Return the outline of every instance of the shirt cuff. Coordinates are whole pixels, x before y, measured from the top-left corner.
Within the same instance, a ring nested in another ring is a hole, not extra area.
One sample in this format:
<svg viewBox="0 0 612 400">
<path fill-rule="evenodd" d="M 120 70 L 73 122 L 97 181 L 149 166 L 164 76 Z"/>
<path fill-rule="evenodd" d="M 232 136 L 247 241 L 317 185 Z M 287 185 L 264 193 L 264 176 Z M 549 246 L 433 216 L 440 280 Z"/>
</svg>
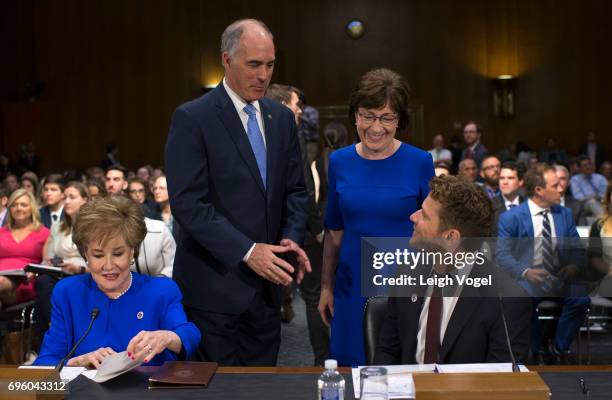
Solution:
<svg viewBox="0 0 612 400">
<path fill-rule="evenodd" d="M 246 254 L 242 259 L 242 261 L 246 263 L 248 259 L 253 251 L 256 244 L 257 243 L 253 243 L 252 245 Z"/>
<path fill-rule="evenodd" d="M 526 268 L 526 270 L 525 268 L 521 274 L 521 279 L 525 279 L 525 277 L 529 269 L 530 268 Z"/>
</svg>

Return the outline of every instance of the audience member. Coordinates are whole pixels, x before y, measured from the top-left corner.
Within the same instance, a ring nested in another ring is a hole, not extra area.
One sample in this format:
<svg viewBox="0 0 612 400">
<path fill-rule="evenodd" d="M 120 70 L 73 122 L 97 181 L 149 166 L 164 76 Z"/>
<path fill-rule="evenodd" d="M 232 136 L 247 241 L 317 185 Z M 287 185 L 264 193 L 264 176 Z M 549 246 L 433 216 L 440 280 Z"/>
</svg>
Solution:
<svg viewBox="0 0 612 400">
<path fill-rule="evenodd" d="M 100 163 L 100 168 L 106 171 L 109 167 L 121 165 L 118 159 L 117 160 L 117 155 L 119 150 L 117 145 L 112 143 L 106 145 L 106 151 L 104 159 Z"/>
<path fill-rule="evenodd" d="M 306 217 L 304 210 L 307 194 L 304 188 L 302 161 L 293 114 L 284 106 L 263 97 L 273 73 L 275 54 L 272 34 L 261 21 L 246 19 L 230 23 L 221 36 L 221 56 L 225 74 L 223 81 L 212 91 L 199 98 L 179 106 L 173 115 L 165 153 L 173 212 L 182 229 L 173 272 L 173 276 L 184 293 L 187 315 L 197 324 L 205 338 L 200 344 L 196 359 L 216 361 L 224 365 L 276 365 L 280 340 L 280 304 L 283 286 L 294 281 L 289 274 L 296 272 L 296 281 L 300 282 L 305 271 L 310 271 L 310 264 L 304 252 L 298 245 L 303 240 Z M 281 253 L 291 257 L 296 268 L 280 258 Z M 262 130 L 267 136 L 274 139 L 265 144 Z M 257 83 L 253 85 L 254 70 L 257 75 Z"/>
<path fill-rule="evenodd" d="M 561 191 L 558 177 L 554 168 L 546 164 L 539 164 L 536 168 L 529 170 L 525 175 L 525 188 L 528 200 L 522 204 L 500 215 L 498 231 L 497 261 L 499 266 L 518 280 L 533 297 L 534 308 L 544 299 L 551 300 L 561 305 L 562 309 L 554 340 L 547 349 L 541 343 L 539 322 L 534 312 L 531 327 L 531 348 L 540 363 L 567 363 L 570 345 L 578 330 L 584 321 L 590 300 L 588 296 L 575 296 L 578 290 L 572 281 L 576 276 L 582 261 L 582 255 L 571 246 L 571 238 L 579 238 L 571 211 L 567 208 L 559 206 Z M 540 238 L 537 240 L 518 240 L 521 238 Z"/>
<path fill-rule="evenodd" d="M 612 182 L 608 184 L 604 198 L 602 202 L 604 210 L 600 218 L 591 225 L 589 236 L 589 253 L 590 265 L 601 275 L 608 278 L 612 277 L 612 246 L 610 246 L 612 239 Z"/>
<path fill-rule="evenodd" d="M 429 152 L 432 156 L 434 164 L 440 161 L 444 161 L 451 165 L 453 161 L 452 152 L 444 147 L 444 136 L 441 134 L 436 134 L 433 139 L 433 148 Z"/>
<path fill-rule="evenodd" d="M 530 169 L 530 160 L 536 159 L 537 163 L 537 154 L 531 151 L 527 144 L 522 141 L 518 141 L 516 144 L 516 151 L 517 155 L 515 161 L 523 165 L 528 169 Z"/>
<path fill-rule="evenodd" d="M 435 176 L 447 175 L 451 175 L 449 166 L 445 161 L 441 161 L 434 164 L 434 168 Z"/>
<path fill-rule="evenodd" d="M 127 173 L 128 171 L 123 167 L 119 165 L 113 165 L 106 168 L 105 175 L 105 187 L 108 195 L 123 195 L 128 186 Z"/>
<path fill-rule="evenodd" d="M 597 170 L 606 159 L 606 151 L 605 146 L 597 142 L 595 133 L 591 131 L 587 133 L 587 142 L 581 145 L 578 154 L 581 155 L 587 156 L 595 166 Z"/>
<path fill-rule="evenodd" d="M 302 109 L 302 113 L 298 125 L 298 136 L 304 140 L 306 144 L 306 158 L 310 163 L 314 161 L 319 151 L 319 131 L 320 127 L 319 122 L 319 113 L 317 109 L 308 104 L 305 94 L 301 91 L 297 92 Z"/>
<path fill-rule="evenodd" d="M 175 221 L 171 210 L 167 185 L 167 180 L 165 176 L 160 176 L 154 180 L 153 187 L 153 196 L 158 208 L 161 219 L 165 224 L 169 231 L 172 232 L 174 238 L 177 240 L 179 232 L 179 225 Z"/>
<path fill-rule="evenodd" d="M 459 163 L 458 176 L 470 182 L 475 183 L 477 179 L 478 173 L 478 167 L 475 160 L 467 158 L 463 160 Z"/>
<path fill-rule="evenodd" d="M 601 175 L 594 172 L 593 164 L 591 160 L 588 156 L 583 155 L 578 158 L 580 173 L 571 177 L 570 183 L 573 196 L 579 200 L 586 200 L 593 199 L 598 202 L 602 200 L 608 183 L 606 179 Z"/>
<path fill-rule="evenodd" d="M 147 164 L 141 167 L 137 170 L 137 177 L 147 184 L 147 187 L 150 188 L 152 184 L 153 172 L 153 168 L 152 166 Z"/>
<path fill-rule="evenodd" d="M 128 194 L 131 199 L 140 205 L 146 218 L 160 220 L 161 218 L 159 213 L 157 204 L 153 201 L 149 200 L 149 186 L 146 182 L 136 176 L 128 181 Z"/>
<path fill-rule="evenodd" d="M 88 180 L 98 180 L 102 182 L 104 182 L 105 178 L 105 170 L 99 167 L 92 167 L 87 169 L 86 174 L 88 178 Z"/>
<path fill-rule="evenodd" d="M 88 201 L 89 195 L 86 187 L 82 182 L 70 181 L 64 189 L 64 218 L 61 223 L 53 225 L 46 246 L 45 263 L 61 267 L 65 273 L 71 275 L 87 272 L 87 264 L 79 252 L 72 239 L 73 227 L 77 219 L 80 208 Z M 36 280 L 35 287 L 37 295 L 36 303 L 37 317 L 37 332 L 40 339 L 48 328 L 51 320 L 51 295 L 57 281 L 57 277 L 40 273 Z"/>
<path fill-rule="evenodd" d="M 38 188 L 39 182 L 37 176 L 33 172 L 29 171 L 23 174 L 21 180 L 21 187 L 25 189 L 33 195 L 37 200 L 39 195 Z"/>
<path fill-rule="evenodd" d="M 77 347 L 73 358 L 69 359 L 65 365 L 98 368 L 105 358 L 121 351 L 126 351 L 128 357 L 150 365 L 161 365 L 165 362 L 190 357 L 194 352 L 202 336 L 193 323 L 188 322 L 181 302 L 182 296 L 177 286 L 171 279 L 150 277 L 130 272 L 130 266 L 146 233 L 143 213 L 136 204 L 123 196 L 111 196 L 89 202 L 82 207 L 73 228 L 73 240 L 82 256 L 86 259 L 90 273 L 64 278 L 58 283 L 53 291 L 51 325 L 45 336 L 40 355 L 35 361 L 34 365 L 55 365 L 67 355 L 81 335 L 73 332 L 84 332 L 90 323 L 92 308 L 98 308 L 99 314 L 96 323 L 92 325 L 86 340 Z"/>
<path fill-rule="evenodd" d="M 412 235 L 413 225 L 406 217 L 419 209 L 429 190 L 428 183 L 434 172 L 431 155 L 395 138 L 397 131 L 405 128 L 408 123 L 408 105 L 410 89 L 405 79 L 397 73 L 387 69 L 374 69 L 362 76 L 358 85 L 349 98 L 349 116 L 351 123 L 355 125 L 360 142 L 336 151 L 331 155 L 329 169 L 329 191 L 327 209 L 325 216 L 325 232 L 322 282 L 319 309 L 325 322 L 331 325 L 330 357 L 338 360 L 339 365 L 364 365 L 365 358 L 362 322 L 366 299 L 361 296 L 361 268 L 360 259 L 361 237 L 374 236 L 393 236 L 408 237 Z"/>
<path fill-rule="evenodd" d="M 524 168 L 518 163 L 511 161 L 507 161 L 502 164 L 499 179 L 499 195 L 493 198 L 493 203 L 497 218 L 496 217 L 496 222 L 499 218 L 499 214 L 518 206 L 526 200 L 526 197 L 520 193 L 523 186 L 523 178 Z"/>
<path fill-rule="evenodd" d="M 554 166 L 558 179 L 559 177 L 559 187 L 561 191 L 561 196 L 560 205 L 569 208 L 572 212 L 574 223 L 578 226 L 590 225 L 589 220 L 592 222 L 597 218 L 596 215 L 600 215 L 602 211 L 601 206 L 594 200 L 588 200 L 586 201 L 578 200 L 568 192 L 569 184 L 569 173 L 566 167 L 562 165 L 556 165 Z"/>
<path fill-rule="evenodd" d="M 13 173 L 14 168 L 13 167 L 10 162 L 9 157 L 4 154 L 0 154 L 0 183 L 4 183 L 3 182 L 7 175 Z"/>
<path fill-rule="evenodd" d="M 43 258 L 43 249 L 50 231 L 41 224 L 39 212 L 34 197 L 24 189 L 18 189 L 12 193 L 8 201 L 9 214 L 6 226 L 0 228 L 0 271 L 24 269 L 29 263 L 40 263 Z M 33 284 L 34 276 L 28 272 L 25 280 L 20 276 L 0 276 L 0 307 L 17 303 L 35 298 L 35 293 Z"/>
<path fill-rule="evenodd" d="M 450 142 L 449 150 L 452 156 L 452 163 L 450 166 L 450 171 L 452 175 L 456 175 L 458 171 L 459 163 L 461 160 L 462 153 L 463 151 L 461 147 L 462 143 L 460 136 L 455 135 L 451 137 Z"/>
<path fill-rule="evenodd" d="M 17 161 L 17 165 L 19 173 L 23 173 L 27 171 L 32 171 L 37 174 L 40 172 L 40 157 L 36 154 L 35 147 L 32 141 L 27 144 L 21 145 L 20 152 Z"/>
<path fill-rule="evenodd" d="M 479 168 L 483 160 L 488 153 L 487 148 L 480 142 L 483 131 L 482 127 L 475 122 L 471 121 L 464 125 L 463 134 L 464 140 L 466 147 L 463 152 L 460 160 L 471 159 L 475 160 L 478 168 Z"/>
<path fill-rule="evenodd" d="M 157 167 L 153 169 L 152 182 L 161 176 L 165 176 L 165 171 L 164 167 L 160 166 Z"/>
<path fill-rule="evenodd" d="M 540 152 L 539 161 L 550 164 L 556 164 L 567 165 L 569 161 L 566 151 L 557 147 L 556 142 L 554 138 L 551 137 L 546 140 L 546 148 Z"/>
<path fill-rule="evenodd" d="M 483 180 L 484 184 L 484 188 L 488 196 L 492 198 L 499 195 L 499 179 L 500 175 L 501 163 L 496 156 L 488 156 L 483 159 L 480 172 L 480 176 Z"/>
<path fill-rule="evenodd" d="M 505 298 L 502 302 L 495 293 L 495 288 L 461 285 L 446 293 L 439 286 L 429 286 L 422 297 L 389 297 L 386 315 L 376 348 L 374 365 L 405 364 L 511 362 L 505 331 L 506 322 L 500 311 L 500 307 L 504 308 L 511 348 L 517 360 L 525 361 L 528 348 L 529 326 L 531 303 L 529 298 Z M 415 249 L 430 249 L 430 241 L 446 247 L 440 250 L 446 254 L 466 251 L 464 238 L 491 237 L 494 231 L 494 212 L 491 202 L 485 193 L 474 185 L 452 176 L 433 178 L 430 183 L 431 191 L 423 203 L 422 209 L 413 213 L 410 218 L 414 225 L 414 232 L 409 245 Z M 451 274 L 476 277 L 487 273 L 495 267 L 487 264 L 479 265 L 471 264 L 458 269 L 453 266 L 434 264 L 431 272 L 433 276 Z"/>
<path fill-rule="evenodd" d="M 176 250 L 176 243 L 171 232 L 163 221 L 152 219 L 145 217 L 145 223 L 147 231 L 146 235 L 140 246 L 137 259 L 135 257 L 135 263 L 129 266 L 133 271 L 150 276 L 165 276 L 171 278 Z"/>
<path fill-rule="evenodd" d="M 18 177 L 12 173 L 8 173 L 4 179 L 3 183 L 6 189 L 10 192 L 12 192 L 20 188 L 20 185 Z"/>
<path fill-rule="evenodd" d="M 92 178 L 87 182 L 87 186 L 90 198 L 91 200 L 101 197 L 106 197 L 107 193 L 105 183 L 100 179 Z"/>
<path fill-rule="evenodd" d="M 63 209 L 64 205 L 64 180 L 62 175 L 58 174 L 52 174 L 44 178 L 42 190 L 42 200 L 44 205 L 39 211 L 41 220 L 44 226 L 50 229 L 53 225 L 58 224 L 64 219 L 64 213 Z"/>
<path fill-rule="evenodd" d="M 4 185 L 0 184 L 0 227 L 1 227 L 5 226 L 7 222 L 8 210 L 7 206 L 8 202 L 9 194 L 7 190 L 5 189 Z"/>
<path fill-rule="evenodd" d="M 612 179 L 612 164 L 610 161 L 606 161 L 601 164 L 601 165 L 599 169 L 599 172 L 609 183 Z"/>
</svg>

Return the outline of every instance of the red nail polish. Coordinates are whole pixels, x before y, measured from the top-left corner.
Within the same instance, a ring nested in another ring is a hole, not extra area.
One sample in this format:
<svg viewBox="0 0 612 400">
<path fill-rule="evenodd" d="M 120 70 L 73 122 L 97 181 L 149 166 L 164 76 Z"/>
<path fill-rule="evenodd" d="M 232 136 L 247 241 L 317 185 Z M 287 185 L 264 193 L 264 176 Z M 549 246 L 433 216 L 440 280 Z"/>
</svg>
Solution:
<svg viewBox="0 0 612 400">
<path fill-rule="evenodd" d="M 134 360 L 135 362 L 135 357 L 131 357 L 133 361 Z"/>
<path fill-rule="evenodd" d="M 144 363 L 148 363 L 148 360 L 146 359 L 145 358 Z"/>
<path fill-rule="evenodd" d="M 131 357 L 131 352 L 128 352 L 128 357 Z"/>
</svg>

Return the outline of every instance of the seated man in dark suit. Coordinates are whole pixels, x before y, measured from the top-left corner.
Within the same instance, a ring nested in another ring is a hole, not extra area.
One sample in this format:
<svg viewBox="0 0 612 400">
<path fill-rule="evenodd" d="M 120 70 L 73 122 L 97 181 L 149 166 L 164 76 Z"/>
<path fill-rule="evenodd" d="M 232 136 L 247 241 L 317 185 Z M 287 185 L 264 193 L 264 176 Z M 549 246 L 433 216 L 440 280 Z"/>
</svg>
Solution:
<svg viewBox="0 0 612 400">
<path fill-rule="evenodd" d="M 499 180 L 499 184 L 500 194 L 492 199 L 497 219 L 501 213 L 517 206 L 525 201 L 526 197 L 520 193 L 523 185 L 524 168 L 518 163 L 511 161 L 507 161 L 502 164 Z"/>
<path fill-rule="evenodd" d="M 572 212 L 576 226 L 582 226 L 591 225 L 598 217 L 601 211 L 601 206 L 596 200 L 588 201 L 578 200 L 568 191 L 569 187 L 569 172 L 565 166 L 561 165 L 555 165 L 556 174 L 559 179 L 559 184 L 561 191 L 561 198 L 560 205 L 569 208 Z"/>
<path fill-rule="evenodd" d="M 500 267 L 509 273 L 533 296 L 534 307 L 545 297 L 559 304 L 562 309 L 553 343 L 548 348 L 540 347 L 539 325 L 537 319 L 532 320 L 531 335 L 531 343 L 532 351 L 537 354 L 540 362 L 546 362 L 548 358 L 547 351 L 551 356 L 550 361 L 556 363 L 566 363 L 570 344 L 584 320 L 589 303 L 585 288 L 575 282 L 574 278 L 578 276 L 584 255 L 579 242 L 579 236 L 570 210 L 559 205 L 561 191 L 558 177 L 553 167 L 546 164 L 540 164 L 525 174 L 525 185 L 528 201 L 500 215 L 498 230 L 497 262 Z"/>
<path fill-rule="evenodd" d="M 507 319 L 510 339 L 513 353 L 522 360 L 527 353 L 529 320 L 531 303 L 529 298 L 507 298 L 502 301 L 497 294 L 497 288 L 462 285 L 449 297 L 440 297 L 437 286 L 425 288 L 425 297 L 389 297 L 387 315 L 381 330 L 373 364 L 458 363 L 506 362 L 512 361 L 507 344 L 502 315 L 502 306 Z M 414 233 L 409 244 L 416 249 L 428 248 L 431 241 L 442 241 L 445 252 L 456 253 L 475 247 L 466 245 L 465 238 L 490 237 L 494 228 L 494 210 L 486 193 L 476 185 L 454 176 L 434 177 L 430 183 L 431 191 L 423 203 L 422 208 L 411 216 L 414 226 Z M 434 265 L 432 272 L 439 274 L 479 276 L 489 269 L 486 262 L 482 264 L 473 263 L 460 269 L 445 265 Z"/>
<path fill-rule="evenodd" d="M 64 192 L 65 184 L 62 175 L 58 174 L 51 174 L 45 178 L 42 191 L 42 198 L 45 205 L 39 209 L 41 220 L 44 226 L 50 229 L 55 224 L 61 222 L 64 218 L 63 205 L 64 207 Z"/>
</svg>

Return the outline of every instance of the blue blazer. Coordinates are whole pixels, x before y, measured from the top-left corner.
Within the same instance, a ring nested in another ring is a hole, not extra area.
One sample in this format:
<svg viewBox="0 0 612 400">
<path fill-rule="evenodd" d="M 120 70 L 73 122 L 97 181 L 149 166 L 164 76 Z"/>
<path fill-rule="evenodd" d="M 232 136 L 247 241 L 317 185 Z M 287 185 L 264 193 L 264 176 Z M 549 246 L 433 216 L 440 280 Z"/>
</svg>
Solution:
<svg viewBox="0 0 612 400">
<path fill-rule="evenodd" d="M 132 273 L 132 285 L 126 293 L 115 301 L 103 294 L 89 273 L 61 279 L 54 288 L 51 301 L 52 305 L 51 325 L 44 338 L 39 357 L 35 360 L 34 365 L 55 365 L 65 356 L 86 331 L 91 319 L 91 312 L 95 307 L 100 310 L 89 334 L 77 348 L 74 357 L 96 350 L 101 347 L 110 347 L 117 352 L 125 351 L 129 341 L 142 330 L 169 330 L 175 332 L 182 340 L 182 350 L 179 355 L 167 350 L 155 356 L 147 365 L 161 365 L 165 361 L 186 357 L 192 354 L 198 346 L 201 336 L 200 332 L 195 325 L 187 320 L 181 301 L 181 294 L 174 282 L 170 278 L 153 277 Z"/>
<path fill-rule="evenodd" d="M 518 206 L 500 215 L 498 225 L 498 236 L 496 258 L 499 267 L 519 280 L 524 269 L 533 267 L 534 251 L 534 230 L 527 200 Z M 579 235 L 576 229 L 571 209 L 558 205 L 551 206 L 551 213 L 554 221 L 559 259 L 561 266 L 570 264 L 581 265 L 583 254 L 580 248 Z M 526 281 L 523 281 L 525 289 L 530 290 Z"/>
<path fill-rule="evenodd" d="M 305 189 L 302 161 L 293 113 L 285 106 L 265 98 L 259 100 L 264 125 L 267 153 L 267 175 L 265 189 L 257 165 L 256 160 L 244 128 L 236 109 L 221 83 L 211 92 L 199 98 L 179 106 L 173 115 L 165 152 L 167 180 L 173 216 L 180 225 L 173 275 L 184 295 L 184 302 L 187 306 L 201 310 L 232 314 L 238 314 L 245 311 L 256 294 L 266 285 L 272 286 L 273 302 L 280 306 L 282 291 L 281 286 L 270 284 L 251 270 L 242 260 L 254 242 L 277 244 L 284 238 L 292 239 L 299 244 L 303 242 L 306 220 L 305 209 L 308 195 Z"/>
<path fill-rule="evenodd" d="M 39 208 L 39 212 L 41 217 L 41 221 L 44 226 L 49 229 L 51 228 L 52 223 L 51 212 L 48 206 L 47 206 Z M 60 221 L 64 219 L 64 211 L 63 209 L 60 215 Z"/>
</svg>

